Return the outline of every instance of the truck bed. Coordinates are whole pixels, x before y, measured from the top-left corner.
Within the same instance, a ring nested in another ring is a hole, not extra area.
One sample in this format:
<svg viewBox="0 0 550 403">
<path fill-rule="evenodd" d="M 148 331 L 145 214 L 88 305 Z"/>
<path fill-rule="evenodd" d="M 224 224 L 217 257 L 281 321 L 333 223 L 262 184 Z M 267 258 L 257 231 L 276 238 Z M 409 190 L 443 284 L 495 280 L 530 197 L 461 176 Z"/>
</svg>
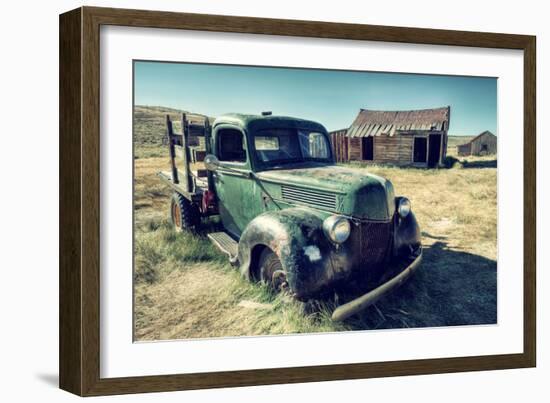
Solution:
<svg viewBox="0 0 550 403">
<path fill-rule="evenodd" d="M 181 194 L 188 199 L 195 201 L 200 202 L 202 198 L 202 194 L 204 190 L 208 189 L 207 179 L 198 177 L 195 178 L 196 187 L 197 187 L 195 192 L 189 192 L 182 186 L 173 182 L 170 171 L 162 171 L 157 173 L 162 182 L 166 184 L 174 190 Z"/>
</svg>

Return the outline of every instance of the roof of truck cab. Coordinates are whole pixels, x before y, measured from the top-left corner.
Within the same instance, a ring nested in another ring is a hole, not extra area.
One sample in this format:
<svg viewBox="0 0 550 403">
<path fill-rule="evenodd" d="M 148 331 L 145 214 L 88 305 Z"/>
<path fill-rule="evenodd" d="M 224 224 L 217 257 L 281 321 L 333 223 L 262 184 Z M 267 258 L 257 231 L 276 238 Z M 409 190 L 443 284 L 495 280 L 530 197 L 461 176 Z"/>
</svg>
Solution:
<svg viewBox="0 0 550 403">
<path fill-rule="evenodd" d="M 219 117 L 214 121 L 213 126 L 216 126 L 222 124 L 228 124 L 235 125 L 248 130 L 257 130 L 273 128 L 300 128 L 326 132 L 326 129 L 320 124 L 316 122 L 308 120 L 293 117 L 269 115 L 266 116 L 260 115 L 240 114 L 234 113 L 229 113 Z"/>
</svg>

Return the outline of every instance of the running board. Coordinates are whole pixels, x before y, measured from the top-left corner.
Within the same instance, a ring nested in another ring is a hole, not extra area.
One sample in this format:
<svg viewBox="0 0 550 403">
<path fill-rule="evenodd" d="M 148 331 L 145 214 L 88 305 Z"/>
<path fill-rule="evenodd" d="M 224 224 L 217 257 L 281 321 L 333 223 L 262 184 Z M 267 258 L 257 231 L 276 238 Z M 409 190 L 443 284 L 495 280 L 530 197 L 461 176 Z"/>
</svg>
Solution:
<svg viewBox="0 0 550 403">
<path fill-rule="evenodd" d="M 237 259 L 238 249 L 238 242 L 225 232 L 215 232 L 207 235 L 214 245 L 220 249 L 224 253 L 228 255 L 231 263 L 236 263 Z"/>
</svg>

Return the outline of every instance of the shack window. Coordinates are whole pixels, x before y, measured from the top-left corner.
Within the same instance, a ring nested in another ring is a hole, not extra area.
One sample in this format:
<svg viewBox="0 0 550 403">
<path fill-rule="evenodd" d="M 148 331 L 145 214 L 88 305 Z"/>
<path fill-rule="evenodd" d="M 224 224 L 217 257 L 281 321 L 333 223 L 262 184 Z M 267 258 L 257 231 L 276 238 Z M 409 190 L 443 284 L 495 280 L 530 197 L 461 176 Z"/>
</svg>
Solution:
<svg viewBox="0 0 550 403">
<path fill-rule="evenodd" d="M 362 159 L 365 160 L 372 161 L 374 156 L 373 143 L 374 137 L 372 136 L 362 137 Z"/>
<path fill-rule="evenodd" d="M 235 162 L 246 162 L 246 152 L 244 148 L 243 134 L 239 130 L 231 129 L 223 129 L 218 132 L 217 137 L 219 146 L 218 147 L 218 157 L 220 161 Z"/>
<path fill-rule="evenodd" d="M 488 151 L 488 145 L 486 144 L 481 144 L 480 152 L 485 153 L 489 152 Z"/>
<path fill-rule="evenodd" d="M 413 157 L 413 161 L 415 162 L 422 163 L 426 163 L 427 161 L 427 138 L 423 137 L 415 137 L 414 140 Z"/>
</svg>

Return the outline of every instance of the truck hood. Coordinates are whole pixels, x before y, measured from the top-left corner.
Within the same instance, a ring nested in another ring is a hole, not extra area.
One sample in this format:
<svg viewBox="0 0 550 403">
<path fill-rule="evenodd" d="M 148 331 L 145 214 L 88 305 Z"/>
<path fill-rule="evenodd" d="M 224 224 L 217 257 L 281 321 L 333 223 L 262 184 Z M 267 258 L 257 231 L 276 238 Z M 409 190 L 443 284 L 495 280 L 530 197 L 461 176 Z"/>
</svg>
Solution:
<svg viewBox="0 0 550 403">
<path fill-rule="evenodd" d="M 314 201 L 309 203 L 306 201 L 316 199 L 318 193 L 336 194 L 336 206 L 333 210 L 323 205 L 319 208 L 363 219 L 385 220 L 391 218 L 394 210 L 394 190 L 390 181 L 361 169 L 350 168 L 333 165 L 273 170 L 260 172 L 256 175 L 262 182 L 281 185 L 279 189 L 285 187 L 297 188 L 302 197 L 298 204 L 309 204 L 316 208 Z M 277 196 L 284 200 L 285 192 L 278 192 Z M 308 198 L 308 191 L 312 193 Z"/>
</svg>

